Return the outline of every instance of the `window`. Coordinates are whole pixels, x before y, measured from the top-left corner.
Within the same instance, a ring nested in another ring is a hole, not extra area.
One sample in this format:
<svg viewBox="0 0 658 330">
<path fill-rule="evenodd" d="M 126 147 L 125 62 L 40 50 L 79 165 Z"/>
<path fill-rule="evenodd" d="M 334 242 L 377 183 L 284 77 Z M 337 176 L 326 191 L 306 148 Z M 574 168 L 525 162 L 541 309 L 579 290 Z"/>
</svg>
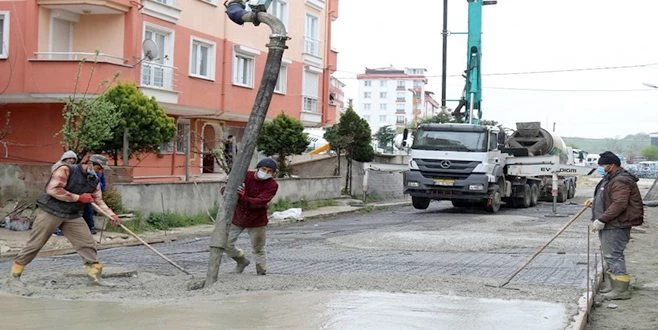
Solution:
<svg viewBox="0 0 658 330">
<path fill-rule="evenodd" d="M 193 37 L 191 38 L 190 71 L 190 75 L 192 76 L 214 80 L 215 76 L 215 43 Z"/>
<path fill-rule="evenodd" d="M 405 88 L 405 81 L 403 80 L 398 80 L 397 83 L 397 87 L 400 88 Z"/>
<path fill-rule="evenodd" d="M 371 104 L 369 103 L 364 103 L 363 106 L 363 110 L 365 111 L 369 111 L 371 108 Z"/>
<path fill-rule="evenodd" d="M 271 14 L 279 19 L 283 23 L 286 28 L 287 31 L 288 27 L 288 7 L 287 0 L 273 0 L 270 7 L 271 13 Z"/>
<path fill-rule="evenodd" d="M 413 85 L 415 87 L 421 87 L 423 86 L 423 82 L 420 80 L 414 80 Z"/>
<path fill-rule="evenodd" d="M 235 48 L 235 53 L 233 61 L 233 84 L 246 87 L 254 87 L 255 58 L 255 56 L 259 55 L 260 51 L 237 45 Z"/>
<path fill-rule="evenodd" d="M 9 46 L 9 26 L 10 28 L 9 19 L 9 11 L 0 11 L 0 58 L 8 58 Z"/>
<path fill-rule="evenodd" d="M 383 99 L 387 98 L 387 92 L 380 92 L 379 95 L 379 97 Z"/>
<path fill-rule="evenodd" d="M 400 111 L 404 112 L 405 110 L 405 105 L 403 104 L 397 104 L 396 107 L 396 111 Z"/>
<path fill-rule="evenodd" d="M 371 97 L 371 92 L 364 92 L 364 98 L 366 99 L 370 99 Z"/>
<path fill-rule="evenodd" d="M 387 80 L 380 80 L 380 87 L 386 87 L 387 85 Z"/>
<path fill-rule="evenodd" d="M 173 89 L 173 85 L 174 67 L 166 65 L 174 60 L 171 58 L 173 43 L 173 32 L 164 28 L 153 26 L 146 26 L 144 33 L 144 40 L 150 39 L 156 44 L 159 57 L 151 59 L 146 59 L 141 63 L 142 71 L 141 83 L 143 86 L 156 87 L 171 90 Z"/>
<path fill-rule="evenodd" d="M 379 121 L 382 122 L 386 122 L 386 117 L 388 116 L 384 115 L 380 115 L 379 117 Z"/>
<path fill-rule="evenodd" d="M 370 87 L 372 85 L 372 81 L 370 80 L 365 80 L 364 82 L 364 86 L 366 87 Z"/>
<path fill-rule="evenodd" d="M 304 112 L 319 113 L 318 105 L 319 85 L 319 74 L 321 71 L 321 69 L 317 69 L 310 67 L 304 71 L 303 82 L 303 106 L 302 111 Z"/>
<path fill-rule="evenodd" d="M 304 53 L 316 56 L 320 56 L 319 26 L 319 21 L 318 17 L 311 15 L 307 13 L 305 21 Z"/>
<path fill-rule="evenodd" d="M 403 124 L 407 121 L 406 120 L 405 116 L 401 115 L 400 115 L 396 117 L 396 123 L 399 124 Z"/>
<path fill-rule="evenodd" d="M 286 64 L 282 64 L 280 68 L 279 75 L 278 74 L 277 82 L 275 86 L 274 92 L 285 94 L 287 90 L 287 66 Z"/>
<path fill-rule="evenodd" d="M 184 153 L 188 147 L 189 133 L 189 122 L 178 122 L 177 125 L 177 131 L 175 139 L 176 139 L 176 153 Z"/>
<path fill-rule="evenodd" d="M 155 0 L 153 1 L 157 2 L 167 5 L 171 6 L 175 5 L 175 0 Z M 208 2 L 210 2 L 209 0 Z"/>
<path fill-rule="evenodd" d="M 383 111 L 387 110 L 387 104 L 385 103 L 380 103 L 379 106 L 380 110 L 385 110 Z"/>
</svg>

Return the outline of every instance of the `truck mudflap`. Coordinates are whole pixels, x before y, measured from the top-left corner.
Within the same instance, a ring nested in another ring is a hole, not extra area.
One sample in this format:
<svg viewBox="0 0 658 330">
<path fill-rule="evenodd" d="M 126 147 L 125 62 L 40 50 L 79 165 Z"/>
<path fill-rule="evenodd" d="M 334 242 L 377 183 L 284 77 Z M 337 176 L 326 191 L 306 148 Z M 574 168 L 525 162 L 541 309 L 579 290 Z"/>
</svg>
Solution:
<svg viewBox="0 0 658 330">
<path fill-rule="evenodd" d="M 429 177 L 424 175 L 419 171 L 407 171 L 403 173 L 404 193 L 414 197 L 428 198 L 435 200 L 468 200 L 472 201 L 479 200 L 484 200 L 489 197 L 488 192 L 489 187 L 488 178 L 485 174 L 472 174 L 465 178 L 461 179 L 437 176 Z"/>
</svg>

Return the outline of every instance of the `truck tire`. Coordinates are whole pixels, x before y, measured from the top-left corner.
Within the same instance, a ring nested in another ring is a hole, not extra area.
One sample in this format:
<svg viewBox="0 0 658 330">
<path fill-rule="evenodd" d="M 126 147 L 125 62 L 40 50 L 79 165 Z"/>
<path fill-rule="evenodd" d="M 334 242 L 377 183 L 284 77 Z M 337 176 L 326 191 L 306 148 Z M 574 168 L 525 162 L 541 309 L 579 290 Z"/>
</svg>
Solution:
<svg viewBox="0 0 658 330">
<path fill-rule="evenodd" d="M 485 202 L 484 201 L 485 210 L 491 213 L 495 213 L 499 211 L 501 204 L 501 196 L 500 189 L 498 185 L 492 185 L 492 188 L 489 196 Z"/>
<path fill-rule="evenodd" d="M 531 184 L 531 206 L 533 206 L 537 205 L 539 198 L 539 188 L 537 184 Z"/>
<path fill-rule="evenodd" d="M 532 195 L 531 187 L 529 184 L 525 184 L 523 190 L 523 196 L 521 200 L 520 206 L 523 208 L 527 208 L 531 206 L 532 206 L 532 198 L 531 193 Z"/>
<path fill-rule="evenodd" d="M 412 204 L 415 209 L 427 209 L 429 205 L 430 201 L 430 199 L 429 198 L 415 197 L 412 196 Z"/>
<path fill-rule="evenodd" d="M 575 182 L 571 182 L 569 186 L 569 188 L 567 194 L 567 198 L 570 199 L 574 198 L 575 196 L 576 184 Z"/>
</svg>

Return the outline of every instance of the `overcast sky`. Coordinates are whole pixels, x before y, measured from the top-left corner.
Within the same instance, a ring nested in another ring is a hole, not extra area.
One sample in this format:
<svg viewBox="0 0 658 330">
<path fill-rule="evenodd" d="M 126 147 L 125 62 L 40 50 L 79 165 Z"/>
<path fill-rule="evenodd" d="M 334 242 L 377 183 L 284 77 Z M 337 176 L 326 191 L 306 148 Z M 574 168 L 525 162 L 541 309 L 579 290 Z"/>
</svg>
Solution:
<svg viewBox="0 0 658 330">
<path fill-rule="evenodd" d="M 565 137 L 621 138 L 629 134 L 658 132 L 658 89 L 647 87 L 642 83 L 658 84 L 658 26 L 657 22 L 658 0 L 498 0 L 498 5 L 483 7 L 483 78 L 483 119 L 494 120 L 513 128 L 516 121 L 540 121 L 543 128 L 552 129 L 555 122 L 556 132 Z M 333 46 L 339 52 L 337 77 L 346 84 L 345 97 L 358 100 L 356 75 L 368 68 L 393 66 L 401 69 L 405 67 L 423 67 L 428 69 L 429 84 L 426 89 L 434 92 L 438 102 L 441 98 L 442 0 L 341 0 L 339 6 L 339 18 L 334 24 Z M 451 35 L 448 40 L 448 67 L 447 100 L 459 99 L 464 82 L 460 75 L 465 70 L 466 52 L 466 35 Z M 467 0 L 449 0 L 448 30 L 452 32 L 467 32 Z M 567 72 L 537 73 L 531 72 L 554 70 Z M 447 107 L 454 110 L 455 102 L 448 102 Z"/>
</svg>

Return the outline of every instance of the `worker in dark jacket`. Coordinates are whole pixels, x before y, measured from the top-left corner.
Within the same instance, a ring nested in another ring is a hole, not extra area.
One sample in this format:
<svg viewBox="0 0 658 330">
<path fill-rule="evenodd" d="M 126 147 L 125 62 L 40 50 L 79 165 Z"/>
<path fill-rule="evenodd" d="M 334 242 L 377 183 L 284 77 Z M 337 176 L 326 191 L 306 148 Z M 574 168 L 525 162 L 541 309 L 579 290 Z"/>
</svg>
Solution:
<svg viewBox="0 0 658 330">
<path fill-rule="evenodd" d="M 243 184 L 238 189 L 238 201 L 233 216 L 225 253 L 237 262 L 235 272 L 241 273 L 250 263 L 241 249 L 234 247 L 240 234 L 246 229 L 251 242 L 252 253 L 256 262 L 256 270 L 258 275 L 265 275 L 267 270 L 266 253 L 265 249 L 266 239 L 266 230 L 268 222 L 268 204 L 274 197 L 278 189 L 278 183 L 271 177 L 278 167 L 274 159 L 266 158 L 257 162 L 257 171 L 248 171 Z"/>
<path fill-rule="evenodd" d="M 58 167 L 52 173 L 44 191 L 38 197 L 36 215 L 29 238 L 25 246 L 15 258 L 11 271 L 12 279 L 18 282 L 23 272 L 24 267 L 32 261 L 51 236 L 54 229 L 60 227 L 64 236 L 70 241 L 72 245 L 83 260 L 86 273 L 92 284 L 100 284 L 102 270 L 102 266 L 97 260 L 97 251 L 94 239 L 82 217 L 84 204 L 96 203 L 105 212 L 111 216 L 110 223 L 116 226 L 121 224 L 119 217 L 107 206 L 103 200 L 97 173 L 107 166 L 107 159 L 101 155 L 95 154 L 90 156 L 85 163 L 71 165 L 67 164 Z"/>
<path fill-rule="evenodd" d="M 622 168 L 619 157 L 609 151 L 600 154 L 598 163 L 605 171 L 604 178 L 596 185 L 592 206 L 592 219 L 591 228 L 594 233 L 598 231 L 606 270 L 604 274 L 604 286 L 600 289 L 605 299 L 629 299 L 631 294 L 628 290 L 631 278 L 627 273 L 625 262 L 624 251 L 630 239 L 631 227 L 641 225 L 644 217 L 643 202 L 637 183 L 639 179 Z"/>
</svg>

